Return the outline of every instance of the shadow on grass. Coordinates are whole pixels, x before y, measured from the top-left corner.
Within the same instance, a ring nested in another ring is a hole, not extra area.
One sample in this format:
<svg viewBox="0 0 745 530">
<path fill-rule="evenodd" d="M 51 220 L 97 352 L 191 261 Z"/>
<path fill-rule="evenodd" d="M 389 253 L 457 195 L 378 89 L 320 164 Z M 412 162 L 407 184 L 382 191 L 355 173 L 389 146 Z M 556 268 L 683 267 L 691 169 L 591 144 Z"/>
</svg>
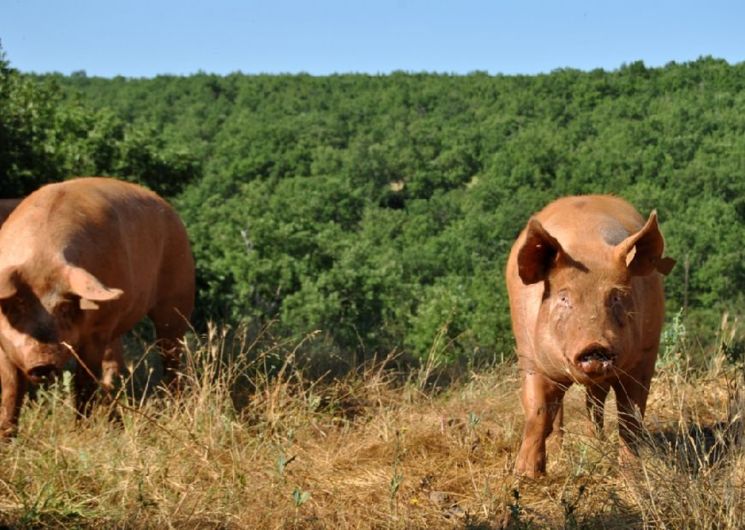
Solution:
<svg viewBox="0 0 745 530">
<path fill-rule="evenodd" d="M 649 432 L 644 442 L 645 446 L 652 451 L 653 455 L 665 459 L 678 469 L 694 474 L 723 462 L 736 450 L 742 447 L 745 424 L 742 418 L 738 417 L 731 421 L 723 421 L 707 425 L 682 425 L 678 428 Z"/>
</svg>

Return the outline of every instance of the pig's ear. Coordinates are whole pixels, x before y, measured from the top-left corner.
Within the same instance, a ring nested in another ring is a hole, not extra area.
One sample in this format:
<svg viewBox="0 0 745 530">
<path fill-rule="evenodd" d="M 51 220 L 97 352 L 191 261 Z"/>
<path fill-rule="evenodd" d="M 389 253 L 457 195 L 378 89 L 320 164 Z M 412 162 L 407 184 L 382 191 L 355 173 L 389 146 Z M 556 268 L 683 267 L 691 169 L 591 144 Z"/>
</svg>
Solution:
<svg viewBox="0 0 745 530">
<path fill-rule="evenodd" d="M 15 267 L 6 267 L 0 271 L 0 299 L 5 299 L 9 298 L 15 294 L 17 290 L 14 279 L 16 271 Z"/>
<path fill-rule="evenodd" d="M 675 260 L 668 257 L 663 258 L 662 254 L 664 250 L 664 240 L 658 225 L 656 211 L 652 211 L 645 225 L 636 233 L 631 235 L 617 245 L 616 250 L 617 259 L 624 263 L 632 275 L 639 276 L 647 275 L 655 271 L 666 275 L 670 272 L 675 264 Z"/>
<path fill-rule="evenodd" d="M 562 251 L 561 245 L 542 225 L 537 219 L 531 219 L 527 225 L 524 242 L 518 253 L 517 260 L 519 276 L 525 284 L 534 284 L 547 278 L 548 272 L 558 253 Z"/>
<path fill-rule="evenodd" d="M 98 305 L 94 302 L 101 301 L 108 301 L 117 299 L 123 294 L 122 290 L 114 288 L 107 288 L 94 276 L 84 269 L 79 267 L 69 266 L 67 270 L 67 279 L 71 292 L 81 297 L 81 309 L 97 309 Z"/>
</svg>

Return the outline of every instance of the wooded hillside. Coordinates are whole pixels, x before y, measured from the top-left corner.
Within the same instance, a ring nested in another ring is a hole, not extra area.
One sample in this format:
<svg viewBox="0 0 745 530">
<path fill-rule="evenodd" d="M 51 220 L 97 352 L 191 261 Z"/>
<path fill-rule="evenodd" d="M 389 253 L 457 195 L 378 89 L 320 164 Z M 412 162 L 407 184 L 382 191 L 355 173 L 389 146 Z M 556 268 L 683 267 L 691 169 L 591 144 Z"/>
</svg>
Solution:
<svg viewBox="0 0 745 530">
<path fill-rule="evenodd" d="M 31 76 L 17 72 L 2 58 L 0 73 L 0 197 L 29 193 L 41 183 L 80 174 L 106 174 L 143 182 L 168 197 L 177 206 L 189 229 L 198 266 L 199 297 L 197 323 L 276 320 L 275 329 L 294 336 L 321 329 L 311 348 L 324 353 L 355 354 L 358 360 L 397 349 L 421 358 L 434 349 L 442 359 L 463 361 L 509 357 L 513 349 L 502 270 L 511 244 L 530 214 L 558 195 L 593 192 L 613 193 L 628 199 L 645 215 L 657 208 L 669 254 L 679 262 L 666 281 L 669 319 L 681 310 L 689 333 L 711 340 L 724 310 L 735 316 L 745 313 L 745 67 L 706 57 L 695 62 L 652 69 L 636 62 L 611 72 L 562 70 L 539 76 L 448 75 L 397 73 L 381 76 L 246 75 L 100 79 L 83 74 Z"/>
</svg>

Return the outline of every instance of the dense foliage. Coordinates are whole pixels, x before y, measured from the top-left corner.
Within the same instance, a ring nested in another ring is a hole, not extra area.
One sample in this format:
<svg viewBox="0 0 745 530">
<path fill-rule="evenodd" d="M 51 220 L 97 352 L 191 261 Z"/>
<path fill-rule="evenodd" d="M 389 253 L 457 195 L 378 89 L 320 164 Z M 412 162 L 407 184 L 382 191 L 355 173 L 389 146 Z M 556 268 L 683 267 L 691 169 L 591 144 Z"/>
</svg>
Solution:
<svg viewBox="0 0 745 530">
<path fill-rule="evenodd" d="M 0 196 L 12 197 L 25 195 L 44 183 L 75 175 L 119 175 L 127 179 L 146 184 L 163 194 L 172 195 L 180 191 L 202 172 L 198 160 L 186 151 L 171 148 L 149 127 L 129 124 L 109 109 L 93 110 L 79 101 L 66 100 L 61 86 L 53 79 L 40 82 L 13 70 L 0 52 L 0 191 Z"/>
<path fill-rule="evenodd" d="M 695 62 L 650 69 L 639 61 L 612 72 L 563 70 L 536 76 L 493 76 L 478 72 L 465 76 L 418 74 L 309 76 L 303 75 L 160 76 L 154 79 L 88 78 L 85 73 L 28 77 L 3 64 L 0 89 L 0 194 L 26 193 L 41 182 L 80 173 L 104 173 L 141 181 L 169 196 L 178 207 L 190 231 L 198 265 L 199 319 L 277 321 L 283 332 L 300 335 L 318 328 L 324 340 L 314 342 L 320 351 L 353 352 L 358 359 L 397 348 L 422 357 L 432 350 L 451 360 L 503 354 L 512 350 L 503 269 L 509 247 L 531 213 L 558 195 L 607 191 L 627 198 L 645 214 L 657 208 L 667 240 L 667 253 L 679 261 L 667 282 L 669 313 L 685 308 L 690 329 L 711 330 L 724 309 L 740 315 L 745 308 L 745 67 L 705 57 Z"/>
</svg>

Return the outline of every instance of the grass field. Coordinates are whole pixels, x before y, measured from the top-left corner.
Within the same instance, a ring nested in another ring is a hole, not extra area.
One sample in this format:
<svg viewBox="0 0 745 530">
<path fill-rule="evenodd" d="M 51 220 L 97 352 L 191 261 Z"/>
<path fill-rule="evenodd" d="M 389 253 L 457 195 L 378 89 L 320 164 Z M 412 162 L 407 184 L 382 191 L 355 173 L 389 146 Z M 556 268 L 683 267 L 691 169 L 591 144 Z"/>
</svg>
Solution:
<svg viewBox="0 0 745 530">
<path fill-rule="evenodd" d="M 646 448 L 636 465 L 618 468 L 614 399 L 609 399 L 605 441 L 592 435 L 579 387 L 568 392 L 564 443 L 549 442 L 548 477 L 533 481 L 516 479 L 511 472 L 523 422 L 518 398 L 519 374 L 513 364 L 464 375 L 458 382 L 433 390 L 426 369 L 405 378 L 384 369 L 382 363 L 341 379 L 308 380 L 291 362 L 269 371 L 269 360 L 293 352 L 281 344 L 257 354 L 250 345 L 233 343 L 214 330 L 201 343 L 192 345 L 187 353 L 183 392 L 177 397 L 155 393 L 136 401 L 137 392 L 124 392 L 114 404 L 98 406 L 90 420 L 75 421 L 68 377 L 41 391 L 24 408 L 18 437 L 0 447 L 0 522 L 13 527 L 184 528 L 621 528 L 640 527 L 741 528 L 745 512 L 745 453 L 742 441 L 742 368 L 724 362 L 724 356 L 714 353 L 704 368 L 687 368 L 684 355 L 669 356 L 653 382 L 647 416 Z M 149 372 L 139 367 L 125 386 L 142 386 Z M 109 421 L 113 410 L 121 421 Z"/>
</svg>

